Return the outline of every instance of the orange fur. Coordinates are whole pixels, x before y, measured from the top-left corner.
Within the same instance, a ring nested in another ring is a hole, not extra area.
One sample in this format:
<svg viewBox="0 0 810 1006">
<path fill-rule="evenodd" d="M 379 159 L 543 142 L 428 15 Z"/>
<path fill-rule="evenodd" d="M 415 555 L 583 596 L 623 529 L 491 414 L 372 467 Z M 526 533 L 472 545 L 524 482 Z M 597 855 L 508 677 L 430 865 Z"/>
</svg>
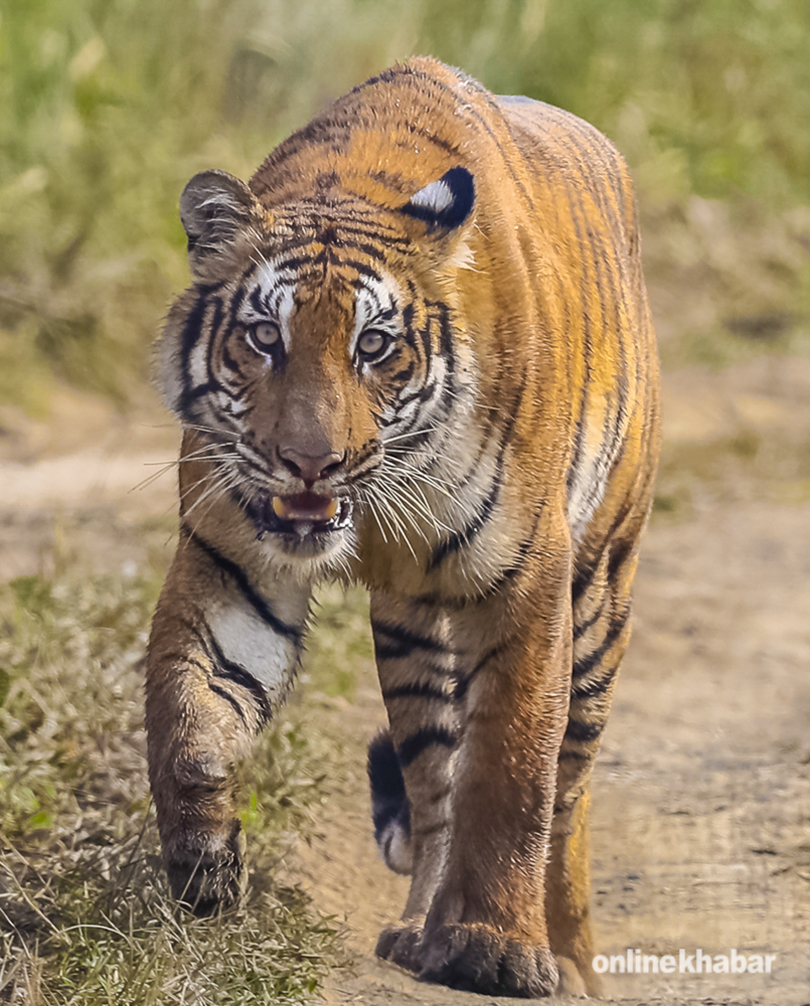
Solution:
<svg viewBox="0 0 810 1006">
<path fill-rule="evenodd" d="M 331 575 L 357 579 L 369 585 L 377 663 L 410 814 L 409 859 L 414 878 L 401 926 L 383 932 L 377 952 L 429 980 L 492 993 L 543 996 L 562 982 L 594 992 L 588 902 L 587 783 L 629 633 L 629 594 L 651 496 L 658 446 L 658 365 L 642 276 L 632 188 L 623 161 L 607 139 L 579 119 L 539 102 L 495 97 L 469 78 L 430 59 L 414 59 L 359 86 L 274 150 L 247 186 L 219 172 L 195 177 L 180 200 L 195 283 L 173 306 L 158 354 L 166 400 L 186 426 L 181 459 L 181 543 L 155 618 L 148 659 L 147 708 L 151 780 L 174 893 L 203 912 L 238 898 L 243 866 L 230 769 L 283 696 L 294 672 L 313 582 Z M 278 521 L 311 508 L 315 518 Z"/>
</svg>

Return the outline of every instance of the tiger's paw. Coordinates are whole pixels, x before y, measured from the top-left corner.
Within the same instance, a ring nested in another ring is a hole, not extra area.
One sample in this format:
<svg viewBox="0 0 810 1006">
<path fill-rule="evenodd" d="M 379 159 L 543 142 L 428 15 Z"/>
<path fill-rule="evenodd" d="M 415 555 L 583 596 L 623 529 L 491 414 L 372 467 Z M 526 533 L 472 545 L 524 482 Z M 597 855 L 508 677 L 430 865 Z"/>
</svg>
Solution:
<svg viewBox="0 0 810 1006">
<path fill-rule="evenodd" d="M 528 998 L 547 996 L 554 992 L 558 983 L 558 973 L 554 957 L 548 948 L 531 946 L 482 924 L 446 924 L 425 936 L 420 947 L 422 960 L 419 975 L 421 979 L 468 991 Z"/>
<path fill-rule="evenodd" d="M 420 980 L 441 984 L 457 989 L 485 994 L 532 998 L 550 996 L 558 987 L 558 971 L 554 957 L 548 948 L 531 946 L 482 924 L 445 924 L 429 933 L 412 926 L 392 927 L 383 932 L 377 946 L 378 956 L 413 971 Z"/>
<path fill-rule="evenodd" d="M 243 894 L 246 878 L 246 870 L 244 864 L 245 840 L 240 824 L 236 821 L 227 839 L 197 835 L 185 835 L 168 844 L 165 850 L 165 862 L 172 894 L 185 908 L 200 917 L 213 915 L 236 905 Z"/>
<path fill-rule="evenodd" d="M 376 955 L 381 958 L 408 970 L 418 972 L 420 966 L 418 954 L 418 948 L 424 932 L 421 924 L 407 923 L 403 925 L 387 927 L 381 933 L 376 946 Z"/>
</svg>

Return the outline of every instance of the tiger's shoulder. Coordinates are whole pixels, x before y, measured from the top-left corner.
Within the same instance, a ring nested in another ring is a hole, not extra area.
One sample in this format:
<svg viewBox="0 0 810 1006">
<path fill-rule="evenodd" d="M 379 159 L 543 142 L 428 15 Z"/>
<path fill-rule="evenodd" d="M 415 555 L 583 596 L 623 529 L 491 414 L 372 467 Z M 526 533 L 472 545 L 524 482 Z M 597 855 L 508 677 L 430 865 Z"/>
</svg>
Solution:
<svg viewBox="0 0 810 1006">
<path fill-rule="evenodd" d="M 536 201 L 558 189 L 604 190 L 630 232 L 633 225 L 632 190 L 625 162 L 614 145 L 598 129 L 571 113 L 528 97 L 495 95 L 470 76 L 431 57 L 415 57 L 391 67 L 354 88 L 275 148 L 255 173 L 249 187 L 267 208 L 282 205 L 301 195 L 326 190 L 339 178 L 342 186 L 384 209 L 396 209 L 418 188 L 443 174 L 449 159 L 472 171 L 479 197 L 500 202 L 505 216 L 537 210 Z"/>
</svg>

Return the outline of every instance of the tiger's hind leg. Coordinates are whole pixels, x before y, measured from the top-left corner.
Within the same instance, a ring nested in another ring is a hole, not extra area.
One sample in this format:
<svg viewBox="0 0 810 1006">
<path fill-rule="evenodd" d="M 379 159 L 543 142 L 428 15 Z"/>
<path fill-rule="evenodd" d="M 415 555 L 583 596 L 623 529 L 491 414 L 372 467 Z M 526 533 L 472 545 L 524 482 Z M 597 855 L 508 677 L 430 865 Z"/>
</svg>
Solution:
<svg viewBox="0 0 810 1006">
<path fill-rule="evenodd" d="M 546 907 L 550 944 L 561 968 L 560 992 L 598 994 L 600 983 L 592 968 L 593 951 L 590 916 L 589 780 L 609 711 L 618 670 L 630 636 L 630 589 L 636 565 L 636 553 L 608 548 L 585 583 L 574 585 L 574 640 L 571 694 L 568 722 L 560 750 L 546 892 Z"/>
<path fill-rule="evenodd" d="M 382 730 L 370 743 L 368 754 L 368 767 L 375 840 L 386 865 L 394 872 L 408 876 L 413 870 L 413 844 L 411 839 L 410 808 L 399 758 L 389 733 Z"/>
<path fill-rule="evenodd" d="M 372 741 L 369 750 L 369 766 L 375 833 L 384 861 L 396 872 L 411 874 L 413 879 L 401 923 L 383 930 L 377 945 L 377 955 L 418 972 L 417 947 L 440 873 L 449 822 L 453 759 L 458 727 L 458 712 L 455 700 L 454 657 L 445 617 L 432 607 L 386 594 L 371 593 L 371 620 L 381 687 L 391 730 Z"/>
</svg>

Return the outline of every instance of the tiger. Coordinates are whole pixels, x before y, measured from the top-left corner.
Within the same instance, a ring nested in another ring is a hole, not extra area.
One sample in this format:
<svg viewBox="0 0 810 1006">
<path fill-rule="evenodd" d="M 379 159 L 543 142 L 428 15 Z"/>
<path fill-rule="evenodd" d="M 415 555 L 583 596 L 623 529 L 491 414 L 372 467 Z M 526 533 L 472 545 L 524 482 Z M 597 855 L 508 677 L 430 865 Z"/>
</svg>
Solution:
<svg viewBox="0 0 810 1006">
<path fill-rule="evenodd" d="M 171 306 L 156 351 L 163 400 L 183 425 L 179 470 L 179 542 L 154 617 L 145 665 L 149 775 L 168 878 L 174 897 L 201 916 L 238 904 L 245 885 L 245 839 L 239 821 L 235 768 L 284 700 L 301 659 L 314 585 L 325 580 L 364 585 L 370 592 L 371 633 L 389 729 L 370 743 L 368 767 L 375 835 L 388 866 L 412 878 L 402 918 L 382 931 L 375 953 L 423 980 L 487 994 L 540 997 L 562 990 L 595 994 L 589 887 L 589 780 L 630 631 L 631 589 L 652 497 L 659 442 L 659 364 L 642 271 L 636 203 L 627 167 L 613 144 L 587 122 L 538 100 L 492 94 L 474 79 L 429 57 L 414 57 L 366 80 L 278 145 L 247 183 L 219 170 L 203 171 L 190 180 L 179 200 L 193 283 Z"/>
</svg>

